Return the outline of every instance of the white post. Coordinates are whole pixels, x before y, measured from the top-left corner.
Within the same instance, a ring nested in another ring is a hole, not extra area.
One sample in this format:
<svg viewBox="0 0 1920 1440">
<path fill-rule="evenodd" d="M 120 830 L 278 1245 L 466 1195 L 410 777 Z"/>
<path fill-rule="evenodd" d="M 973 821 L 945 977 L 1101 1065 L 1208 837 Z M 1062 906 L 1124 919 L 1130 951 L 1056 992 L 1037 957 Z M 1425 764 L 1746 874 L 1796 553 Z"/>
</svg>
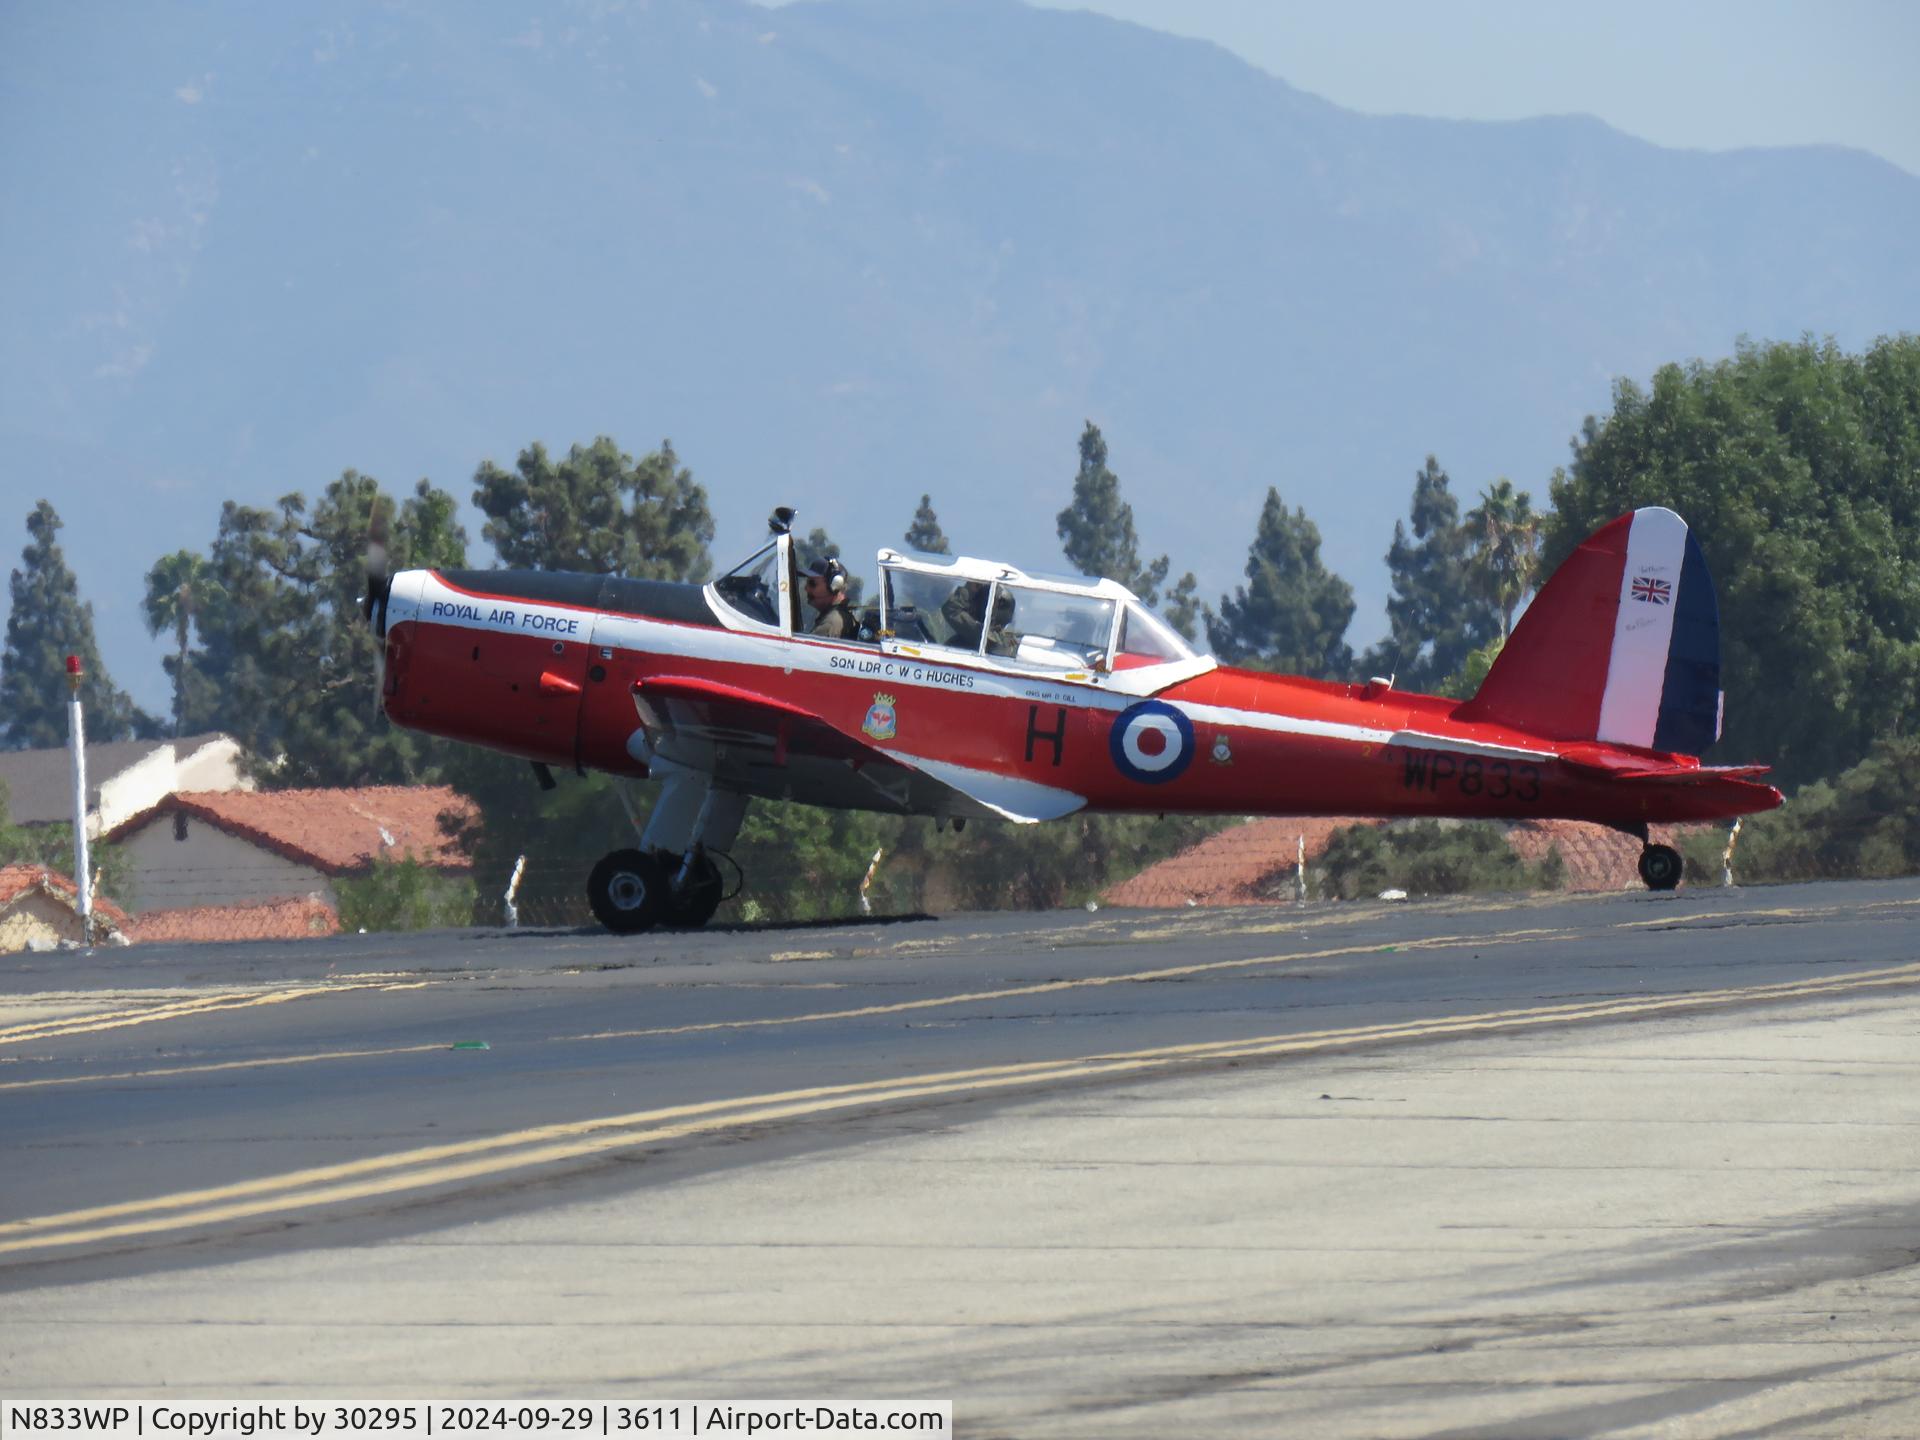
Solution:
<svg viewBox="0 0 1920 1440">
<path fill-rule="evenodd" d="M 1304 905 L 1307 897 L 1307 888 L 1304 849 L 1304 835 L 1298 836 L 1296 866 L 1296 904 Z"/>
<path fill-rule="evenodd" d="M 526 855 L 522 854 L 517 857 L 504 898 L 503 904 L 505 923 L 508 928 L 518 928 L 518 915 L 516 900 L 517 892 L 526 869 Z"/>
<path fill-rule="evenodd" d="M 878 848 L 874 853 L 859 888 L 858 897 L 862 915 L 871 915 L 871 905 L 867 893 L 884 853 L 884 848 Z"/>
<path fill-rule="evenodd" d="M 1731 868 L 1731 862 L 1742 824 L 1742 817 L 1737 817 L 1730 828 L 1729 837 L 1723 855 L 1723 887 L 1730 887 L 1734 884 Z"/>
<path fill-rule="evenodd" d="M 79 656 L 69 655 L 65 660 L 70 689 L 69 716 L 69 736 L 74 807 L 74 844 L 75 872 L 73 876 L 80 910 L 84 943 L 91 949 L 93 942 L 92 909 L 92 885 L 90 873 L 87 827 L 88 812 L 84 747 L 84 725 L 80 693 L 82 666 Z"/>
</svg>

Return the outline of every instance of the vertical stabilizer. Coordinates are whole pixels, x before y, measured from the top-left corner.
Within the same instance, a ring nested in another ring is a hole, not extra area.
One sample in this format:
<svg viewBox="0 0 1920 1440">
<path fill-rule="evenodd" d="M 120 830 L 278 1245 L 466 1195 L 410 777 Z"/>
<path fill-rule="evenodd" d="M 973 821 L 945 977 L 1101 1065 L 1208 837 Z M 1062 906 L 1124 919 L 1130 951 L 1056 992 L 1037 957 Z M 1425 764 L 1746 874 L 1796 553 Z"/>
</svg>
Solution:
<svg viewBox="0 0 1920 1440">
<path fill-rule="evenodd" d="M 1548 738 L 1599 741 L 1699 756 L 1718 738 L 1721 727 L 1718 614 L 1713 584 L 1697 541 L 1677 513 L 1649 506 L 1615 520 L 1585 540 L 1540 590 L 1505 645 L 1476 696 L 1456 713 L 1458 719 L 1505 724 Z"/>
</svg>

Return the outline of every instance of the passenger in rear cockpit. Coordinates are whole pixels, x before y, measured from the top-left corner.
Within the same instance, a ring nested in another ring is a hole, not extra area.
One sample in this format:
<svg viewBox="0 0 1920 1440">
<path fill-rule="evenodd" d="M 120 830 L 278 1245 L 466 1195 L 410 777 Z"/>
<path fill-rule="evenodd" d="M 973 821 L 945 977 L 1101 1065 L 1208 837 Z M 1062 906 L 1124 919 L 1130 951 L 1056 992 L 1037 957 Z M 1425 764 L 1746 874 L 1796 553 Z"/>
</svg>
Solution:
<svg viewBox="0 0 1920 1440">
<path fill-rule="evenodd" d="M 942 615 L 953 632 L 947 643 L 957 647 L 979 650 L 991 586 L 987 581 L 969 581 L 957 586 L 942 607 Z M 1008 656 L 1013 654 L 1017 643 L 1006 628 L 1013 617 L 1014 605 L 1012 596 L 1003 592 L 994 604 L 992 624 L 986 630 L 986 652 L 991 655 Z"/>
</svg>

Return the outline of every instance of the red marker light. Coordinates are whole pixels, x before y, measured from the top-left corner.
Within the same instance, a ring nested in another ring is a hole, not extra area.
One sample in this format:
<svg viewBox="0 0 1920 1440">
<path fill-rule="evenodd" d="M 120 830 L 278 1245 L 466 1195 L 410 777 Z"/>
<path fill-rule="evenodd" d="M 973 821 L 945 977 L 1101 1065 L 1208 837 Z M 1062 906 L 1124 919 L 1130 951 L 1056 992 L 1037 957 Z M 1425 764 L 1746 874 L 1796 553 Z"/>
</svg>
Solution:
<svg viewBox="0 0 1920 1440">
<path fill-rule="evenodd" d="M 76 655 L 67 655 L 66 660 L 66 671 L 70 676 L 79 677 L 82 673 L 82 665 L 80 657 Z"/>
</svg>

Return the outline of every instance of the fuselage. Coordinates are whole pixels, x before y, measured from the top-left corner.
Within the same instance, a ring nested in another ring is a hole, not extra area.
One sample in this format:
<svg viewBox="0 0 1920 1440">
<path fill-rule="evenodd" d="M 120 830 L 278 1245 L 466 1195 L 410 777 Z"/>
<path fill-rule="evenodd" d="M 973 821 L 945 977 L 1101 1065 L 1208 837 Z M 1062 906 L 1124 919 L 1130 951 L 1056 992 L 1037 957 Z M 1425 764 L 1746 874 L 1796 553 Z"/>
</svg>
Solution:
<svg viewBox="0 0 1920 1440">
<path fill-rule="evenodd" d="M 1453 719 L 1460 702 L 1372 685 L 1339 685 L 1200 662 L 1043 674 L 1012 659 L 886 638 L 871 643 L 741 631 L 702 586 L 554 572 L 411 571 L 396 575 L 386 599 L 385 711 L 395 723 L 549 764 L 644 777 L 654 763 L 636 707 L 651 683 L 700 682 L 815 716 L 859 746 L 1083 797 L 1089 811 L 1583 819 L 1618 825 L 1728 818 L 1779 804 L 1772 787 L 1701 770 L 1690 758 L 1558 740 Z M 798 791 L 765 765 L 734 782 L 746 790 L 856 808 L 913 809 L 856 787 L 835 791 L 832 766 L 859 768 L 858 754 L 815 767 Z M 1637 763 L 1662 769 L 1662 778 L 1619 778 Z M 739 734 L 737 745 L 767 745 L 767 733 Z"/>
</svg>

